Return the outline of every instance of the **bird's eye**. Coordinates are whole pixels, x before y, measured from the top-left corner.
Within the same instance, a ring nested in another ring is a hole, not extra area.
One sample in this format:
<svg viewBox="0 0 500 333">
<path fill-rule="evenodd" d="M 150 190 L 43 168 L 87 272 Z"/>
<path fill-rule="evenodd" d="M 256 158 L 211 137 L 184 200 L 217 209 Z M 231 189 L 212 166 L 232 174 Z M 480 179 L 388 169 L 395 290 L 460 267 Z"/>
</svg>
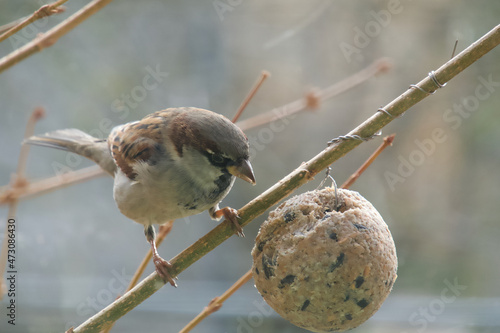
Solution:
<svg viewBox="0 0 500 333">
<path fill-rule="evenodd" d="M 216 165 L 220 165 L 225 164 L 225 158 L 222 156 L 218 154 L 211 154 L 210 158 L 212 163 Z"/>
</svg>

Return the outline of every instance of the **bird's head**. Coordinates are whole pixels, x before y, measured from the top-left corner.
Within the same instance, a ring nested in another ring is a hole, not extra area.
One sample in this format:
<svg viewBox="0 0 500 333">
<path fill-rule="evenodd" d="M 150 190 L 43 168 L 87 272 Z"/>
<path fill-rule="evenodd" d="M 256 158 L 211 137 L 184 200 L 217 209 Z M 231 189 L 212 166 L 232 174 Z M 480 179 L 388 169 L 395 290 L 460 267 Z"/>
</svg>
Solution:
<svg viewBox="0 0 500 333">
<path fill-rule="evenodd" d="M 241 129 L 224 116 L 207 110 L 192 108 L 180 108 L 180 112 L 169 122 L 169 136 L 179 157 L 185 161 L 187 167 L 196 173 L 197 177 L 204 178 L 204 182 L 215 179 L 221 176 L 230 175 L 235 176 L 252 184 L 256 182 L 252 167 L 249 160 L 249 144 L 247 138 Z"/>
</svg>

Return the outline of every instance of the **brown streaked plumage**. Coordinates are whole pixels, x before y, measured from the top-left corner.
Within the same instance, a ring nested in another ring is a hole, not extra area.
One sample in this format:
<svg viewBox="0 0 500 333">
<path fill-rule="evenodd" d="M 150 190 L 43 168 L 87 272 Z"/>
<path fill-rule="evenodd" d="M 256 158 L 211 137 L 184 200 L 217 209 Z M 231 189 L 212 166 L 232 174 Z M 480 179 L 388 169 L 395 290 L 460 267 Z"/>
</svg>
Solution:
<svg viewBox="0 0 500 333">
<path fill-rule="evenodd" d="M 111 133 L 108 139 L 110 150 L 116 164 L 128 178 L 133 180 L 137 175 L 133 168 L 134 163 L 138 161 L 143 161 L 147 162 L 154 158 L 156 153 L 160 155 L 162 138 L 161 128 L 158 123 L 160 119 L 152 119 L 147 117 L 140 121 L 123 125 L 114 129 Z"/>
</svg>

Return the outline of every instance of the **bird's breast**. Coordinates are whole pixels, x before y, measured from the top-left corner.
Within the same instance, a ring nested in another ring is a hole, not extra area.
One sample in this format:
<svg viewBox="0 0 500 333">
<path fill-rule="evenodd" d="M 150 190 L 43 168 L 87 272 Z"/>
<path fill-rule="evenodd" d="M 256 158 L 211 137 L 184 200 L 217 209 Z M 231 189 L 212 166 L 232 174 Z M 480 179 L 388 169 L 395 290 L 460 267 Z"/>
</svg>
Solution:
<svg viewBox="0 0 500 333">
<path fill-rule="evenodd" d="M 145 172 L 139 168 L 137 180 L 131 180 L 119 170 L 115 176 L 114 191 L 114 197 L 119 209 L 124 215 L 141 224 L 161 224 L 174 219 L 185 218 L 202 212 L 219 203 L 228 193 L 234 182 L 234 177 L 227 173 L 222 174 L 214 180 L 201 182 L 196 181 L 187 175 L 172 168 L 160 173 Z"/>
</svg>

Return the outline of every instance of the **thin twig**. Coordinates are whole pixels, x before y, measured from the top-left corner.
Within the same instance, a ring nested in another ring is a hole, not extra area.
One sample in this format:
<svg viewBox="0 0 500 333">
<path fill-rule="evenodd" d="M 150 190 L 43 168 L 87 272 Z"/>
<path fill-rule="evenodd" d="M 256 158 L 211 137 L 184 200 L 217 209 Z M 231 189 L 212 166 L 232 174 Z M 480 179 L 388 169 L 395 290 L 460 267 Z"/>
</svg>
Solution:
<svg viewBox="0 0 500 333">
<path fill-rule="evenodd" d="M 0 34 L 2 34 L 17 25 L 21 22 L 28 18 L 30 16 L 27 16 L 20 18 L 6 24 L 0 26 Z"/>
<path fill-rule="evenodd" d="M 299 167 L 238 211 L 240 226 L 245 226 L 268 209 L 289 195 L 299 187 L 313 179 L 321 171 L 362 143 L 362 140 L 348 139 L 337 141 L 326 148 L 307 162 L 302 163 Z M 130 291 L 89 319 L 74 330 L 75 333 L 90 332 L 96 332 L 108 326 L 133 309 L 165 285 L 162 279 L 154 271 Z M 430 95 L 420 90 L 429 91 L 436 91 L 436 85 L 430 76 L 427 76 L 416 85 L 419 89 L 410 88 L 383 108 L 391 115 L 381 112 L 377 112 L 346 135 L 368 138 L 372 136 L 415 104 Z M 442 84 L 446 83 L 500 43 L 500 24 L 484 36 L 434 72 L 435 78 Z M 170 261 L 172 265 L 171 274 L 177 276 L 191 265 L 230 237 L 234 235 L 234 230 L 231 222 L 225 220 L 212 230 Z"/>
<path fill-rule="evenodd" d="M 70 185 L 82 182 L 102 176 L 107 175 L 99 166 L 91 166 L 78 170 L 65 173 L 38 181 L 34 182 L 28 183 L 21 187 L 14 187 L 10 185 L 0 188 L 0 205 L 7 204 L 15 200 L 21 200 L 44 194 L 54 190 L 66 187 Z M 23 147 L 30 147 L 27 145 L 23 145 Z"/>
<path fill-rule="evenodd" d="M 199 314 L 178 333 L 185 333 L 189 332 L 201 322 L 201 321 L 214 312 L 218 311 L 222 306 L 225 301 L 231 296 L 240 288 L 249 281 L 252 277 L 252 270 L 250 270 L 241 277 L 228 289 L 220 296 L 215 298 L 211 300 L 207 307 L 206 306 L 200 314 Z"/>
<path fill-rule="evenodd" d="M 340 187 L 344 189 L 349 189 L 352 185 L 360 176 L 375 160 L 385 148 L 392 145 L 393 139 L 394 141 L 395 134 L 391 134 L 383 139 L 383 142 L 374 152 L 363 164 L 360 168 L 351 175 Z"/>
<path fill-rule="evenodd" d="M 242 113 L 249 103 L 250 101 L 255 95 L 265 80 L 266 79 L 270 76 L 269 72 L 263 70 L 259 78 L 251 89 L 249 93 L 246 97 L 241 104 L 232 120 L 234 124 L 240 117 Z"/>
<path fill-rule="evenodd" d="M 343 80 L 331 86 L 319 91 L 308 92 L 305 97 L 289 103 L 285 105 L 247 119 L 237 122 L 236 125 L 245 131 L 251 128 L 260 126 L 289 116 L 306 110 L 318 108 L 321 103 L 329 99 L 349 90 L 366 81 L 370 78 L 378 74 L 388 71 L 391 67 L 390 62 L 387 58 L 380 58 L 367 67 Z"/>
<path fill-rule="evenodd" d="M 8 220 L 15 218 L 17 212 L 18 200 L 14 200 L 9 203 L 8 213 L 6 221 L 6 226 L 2 243 L 2 246 L 0 254 L 0 277 L 3 277 L 7 263 L 8 245 L 8 234 L 7 229 Z M 27 158 L 29 151 L 29 147 L 25 146 L 21 148 L 19 156 L 16 174 L 14 174 L 11 180 L 11 184 L 12 188 L 17 188 L 25 186 L 26 183 L 25 174 Z M 44 116 L 45 112 L 43 108 L 37 107 L 32 113 L 27 122 L 24 137 L 25 138 L 33 135 L 36 122 Z M 0 278 L 0 299 L 2 299 L 6 289 L 6 285 L 4 279 Z"/>
<path fill-rule="evenodd" d="M 1 42 L 13 35 L 25 27 L 39 19 L 56 14 L 61 13 L 65 11 L 65 7 L 59 7 L 63 4 L 69 0 L 59 0 L 53 3 L 45 5 L 40 8 L 31 15 L 18 24 L 14 26 L 1 35 L 0 36 L 0 42 Z"/>
<path fill-rule="evenodd" d="M 33 54 L 53 45 L 58 39 L 66 34 L 78 25 L 112 1 L 113 0 L 93 0 L 77 12 L 62 22 L 45 33 L 41 34 L 30 42 L 0 59 L 0 73 Z"/>
<path fill-rule="evenodd" d="M 33 135 L 36 123 L 38 121 L 45 116 L 45 110 L 40 107 L 35 108 L 27 122 L 25 131 L 24 138 L 27 138 Z M 18 179 L 20 178 L 24 178 L 27 162 L 28 155 L 29 153 L 30 147 L 26 145 L 21 146 L 16 175 Z"/>
</svg>

